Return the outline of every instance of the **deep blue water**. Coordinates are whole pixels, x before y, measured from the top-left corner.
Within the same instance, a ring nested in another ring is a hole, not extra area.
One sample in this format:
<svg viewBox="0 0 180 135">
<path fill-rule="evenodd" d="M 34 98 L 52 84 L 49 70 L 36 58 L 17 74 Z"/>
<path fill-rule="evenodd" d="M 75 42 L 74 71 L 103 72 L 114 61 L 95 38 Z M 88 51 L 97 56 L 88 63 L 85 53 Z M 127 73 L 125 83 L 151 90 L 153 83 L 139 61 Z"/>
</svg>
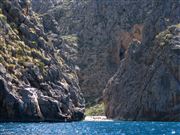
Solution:
<svg viewBox="0 0 180 135">
<path fill-rule="evenodd" d="M 0 135 L 180 135 L 180 123 L 172 123 L 164 122 L 166 123 L 156 122 L 74 122 L 72 123 L 0 123 Z"/>
</svg>

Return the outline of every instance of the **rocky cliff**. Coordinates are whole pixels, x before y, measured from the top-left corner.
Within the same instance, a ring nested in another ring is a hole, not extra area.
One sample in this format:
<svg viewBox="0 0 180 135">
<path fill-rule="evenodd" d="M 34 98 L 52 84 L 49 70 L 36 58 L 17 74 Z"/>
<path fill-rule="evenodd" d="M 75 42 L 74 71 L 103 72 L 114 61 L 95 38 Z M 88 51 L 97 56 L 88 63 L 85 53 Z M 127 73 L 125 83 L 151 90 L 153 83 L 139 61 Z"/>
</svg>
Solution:
<svg viewBox="0 0 180 135">
<path fill-rule="evenodd" d="M 50 10 L 54 8 L 58 5 L 62 4 L 64 0 L 31 0 L 32 4 L 31 2 L 32 6 L 32 9 L 36 12 L 40 13 L 41 14 L 45 13 L 49 10 Z M 68 1 L 70 0 L 66 0 L 64 1 Z"/>
<path fill-rule="evenodd" d="M 1 0 L 0 3 L 0 121 L 70 121 L 83 119 L 84 115 L 84 100 L 80 90 L 78 78 L 75 71 L 71 66 L 71 62 L 67 63 L 65 59 L 62 58 L 61 52 L 57 45 L 61 46 L 62 45 L 67 44 L 66 39 L 62 38 L 59 41 L 56 35 L 48 36 L 44 33 L 44 29 L 38 14 L 33 12 L 31 9 L 31 4 L 27 1 L 5 0 Z M 68 50 L 63 50 L 68 52 Z"/>
<path fill-rule="evenodd" d="M 81 88 L 88 105 L 93 104 L 102 99 L 103 88 L 104 90 L 105 112 L 109 118 L 125 120 L 179 120 L 179 89 L 180 84 L 179 79 L 179 24 L 180 1 L 176 0 L 82 0 L 5 0 L 1 1 L 0 6 L 2 10 L 0 17 L 1 27 L 0 72 L 0 120 L 52 121 L 79 120 L 83 118 L 84 106 L 84 100 L 80 91 Z"/>
<path fill-rule="evenodd" d="M 180 121 L 180 77 L 180 25 L 177 23 L 180 23 L 180 18 L 179 14 L 180 10 L 180 2 L 175 0 L 174 1 L 168 0 L 161 0 L 159 1 L 154 1 L 152 11 L 144 23 L 144 27 L 142 41 L 143 42 L 133 41 L 129 47 L 124 59 L 120 62 L 120 66 L 117 72 L 109 81 L 104 91 L 105 109 L 106 115 L 110 118 L 124 120 L 145 120 L 168 121 Z"/>
<path fill-rule="evenodd" d="M 49 10 L 42 16 L 45 29 L 45 32 L 53 32 L 59 35 L 64 35 L 73 36 L 77 37 L 77 53 L 75 54 L 76 58 L 74 62 L 79 68 L 78 72 L 78 76 L 80 80 L 80 86 L 84 94 L 87 103 L 95 103 L 97 99 L 101 98 L 103 89 L 104 89 L 107 82 L 112 75 L 116 72 L 121 60 L 123 59 L 126 51 L 130 42 L 134 39 L 141 41 L 142 39 L 143 22 L 151 12 L 152 6 L 153 1 L 143 0 L 132 1 L 130 0 L 126 1 L 108 0 L 89 0 L 85 1 L 81 0 L 73 0 L 75 1 L 68 2 L 66 1 Z"/>
<path fill-rule="evenodd" d="M 87 104 L 92 104 L 101 99 L 103 88 L 104 90 L 105 112 L 108 117 L 109 118 L 125 120 L 179 120 L 179 103 L 178 99 L 179 83 L 179 57 L 178 47 L 175 46 L 179 42 L 177 38 L 178 34 L 173 34 L 173 29 L 179 29 L 174 26 L 170 30 L 166 30 L 171 25 L 179 23 L 179 10 L 180 4 L 178 0 L 158 0 L 138 0 L 134 1 L 130 0 L 88 0 L 86 1 L 77 0 L 66 3 L 63 3 L 48 11 L 42 17 L 46 32 L 52 31 L 60 35 L 67 35 L 70 39 L 74 39 L 76 36 L 76 51 L 72 56 L 74 57 L 73 62 L 78 68 L 78 76 L 80 80 L 80 86 L 84 94 Z M 165 30 L 170 31 L 169 33 L 172 37 L 172 39 L 167 39 L 166 47 L 159 45 L 164 43 L 157 42 L 166 38 L 167 36 L 159 33 Z M 105 89 L 106 84 L 109 79 L 113 75 L 108 84 Z M 154 37 L 159 34 L 157 38 Z"/>
</svg>

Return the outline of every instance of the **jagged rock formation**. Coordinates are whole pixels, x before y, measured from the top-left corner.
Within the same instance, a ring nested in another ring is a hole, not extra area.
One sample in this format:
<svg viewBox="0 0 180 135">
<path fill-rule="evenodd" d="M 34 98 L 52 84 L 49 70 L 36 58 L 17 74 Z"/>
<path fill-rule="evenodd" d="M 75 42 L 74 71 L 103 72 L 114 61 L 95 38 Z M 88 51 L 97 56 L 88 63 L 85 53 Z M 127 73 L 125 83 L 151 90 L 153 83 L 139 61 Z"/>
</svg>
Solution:
<svg viewBox="0 0 180 135">
<path fill-rule="evenodd" d="M 167 30 L 168 26 L 179 23 L 179 10 L 180 4 L 178 0 L 138 0 L 134 1 L 130 0 L 59 0 L 32 0 L 32 3 L 25 0 L 20 1 L 14 0 L 7 0 L 1 2 L 2 13 L 0 15 L 0 27 L 1 31 L 0 36 L 1 47 L 0 52 L 0 120 L 29 120 L 38 121 L 43 120 L 50 121 L 79 120 L 83 118 L 84 102 L 80 89 L 81 87 L 85 96 L 87 103 L 92 104 L 102 96 L 102 91 L 110 77 L 118 70 L 118 71 L 109 82 L 104 92 L 105 107 L 106 115 L 110 118 L 128 120 L 179 120 L 179 29 L 179 25 L 173 26 Z M 31 10 L 31 4 L 33 9 L 36 13 Z M 79 88 L 78 77 L 80 81 L 80 86 Z"/>
<path fill-rule="evenodd" d="M 70 2 L 65 2 L 53 8 L 43 15 L 43 20 L 45 31 L 47 33 L 51 32 L 55 33 L 59 35 L 75 35 L 77 38 L 77 48 L 76 59 L 75 64 L 79 67 L 78 74 L 80 81 L 80 86 L 84 94 L 87 103 L 93 103 L 97 100 L 94 99 L 100 98 L 107 82 L 112 75 L 117 71 L 118 66 L 123 58 L 130 42 L 134 39 L 141 41 L 142 37 L 143 23 L 151 11 L 153 1 L 144 0 L 130 1 L 124 1 L 110 0 L 112 1 L 90 0 L 86 1 L 80 0 L 73 0 Z"/>
<path fill-rule="evenodd" d="M 80 85 L 84 93 L 86 99 L 90 102 L 94 102 L 96 98 L 101 97 L 103 89 L 104 89 L 107 82 L 112 75 L 116 72 L 121 59 L 123 59 L 126 50 L 128 46 L 123 43 L 129 42 L 134 38 L 134 30 L 136 25 L 140 27 L 148 14 L 143 10 L 150 10 L 151 6 L 151 2 L 144 3 L 141 1 L 131 2 L 133 1 L 119 1 L 115 0 L 109 1 L 105 1 L 97 0 L 99 1 L 91 0 L 87 5 L 84 12 L 84 21 L 83 30 L 79 34 L 80 45 L 79 59 L 80 63 L 79 64 L 81 71 L 79 73 Z M 140 33 L 139 34 L 141 37 L 141 29 L 138 29 Z"/>
<path fill-rule="evenodd" d="M 32 2 L 32 8 L 34 11 L 42 14 L 47 12 L 47 11 L 56 7 L 56 5 L 62 4 L 64 0 L 31 0 Z"/>
<path fill-rule="evenodd" d="M 45 34 L 38 14 L 33 13 L 30 6 L 31 3 L 24 3 L 24 1 L 19 2 L 15 0 L 0 1 L 0 121 L 70 121 L 83 119 L 84 115 L 84 100 L 81 93 L 77 76 L 75 70 L 71 67 L 71 63 L 66 63 L 65 56 L 63 60 L 61 51 L 56 44 L 64 46 L 67 44 L 66 39 L 60 39 L 52 35 L 49 37 Z M 63 50 L 68 52 L 69 50 Z"/>
<path fill-rule="evenodd" d="M 153 5 L 152 12 L 146 20 L 144 24 L 144 27 L 142 39 L 142 43 L 136 41 L 132 42 L 129 48 L 124 60 L 121 61 L 120 66 L 117 73 L 110 79 L 104 91 L 105 109 L 106 115 L 110 118 L 124 120 L 145 120 L 168 121 L 180 121 L 180 69 L 180 26 L 178 23 L 180 23 L 180 18 L 179 14 L 180 10 L 180 1 L 161 0 L 159 1 L 154 1 Z M 177 24 L 179 25 L 174 26 L 170 25 Z M 166 29 L 169 26 L 171 26 L 170 28 Z"/>
</svg>

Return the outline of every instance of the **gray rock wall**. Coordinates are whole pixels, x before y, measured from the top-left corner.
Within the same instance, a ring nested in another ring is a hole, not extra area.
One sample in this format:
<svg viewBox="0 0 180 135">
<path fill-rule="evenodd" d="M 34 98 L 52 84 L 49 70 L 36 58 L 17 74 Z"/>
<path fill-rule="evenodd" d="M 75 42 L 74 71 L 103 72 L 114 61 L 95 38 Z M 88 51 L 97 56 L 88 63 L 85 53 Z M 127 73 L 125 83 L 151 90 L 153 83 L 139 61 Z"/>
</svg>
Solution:
<svg viewBox="0 0 180 135">
<path fill-rule="evenodd" d="M 119 68 L 117 72 L 109 81 L 104 92 L 105 107 L 106 115 L 110 118 L 124 120 L 145 120 L 168 121 L 180 121 L 179 117 L 180 113 L 179 106 L 180 102 L 179 100 L 180 84 L 179 71 L 180 67 L 179 58 L 180 29 L 178 24 L 180 19 L 179 13 L 180 9 L 180 5 L 179 1 L 173 1 L 167 0 L 166 2 L 162 1 L 155 2 L 153 6 L 153 11 L 146 20 L 144 24 L 143 38 L 141 43 L 135 41 L 131 43 L 125 58 L 121 63 Z M 172 24 L 177 26 L 171 26 Z"/>
<path fill-rule="evenodd" d="M 78 48 L 77 58 L 75 63 L 79 68 L 78 74 L 80 81 L 80 86 L 85 96 L 87 103 L 95 103 L 96 99 L 101 98 L 103 90 L 109 78 L 116 72 L 121 60 L 123 59 L 130 42 L 134 39 L 141 41 L 142 39 L 143 22 L 151 11 L 152 1 L 143 0 L 135 1 L 119 1 L 115 0 L 107 1 L 90 0 L 86 1 L 77 0 L 68 3 L 64 3 L 57 6 L 53 9 L 48 11 L 43 17 L 45 30 L 47 32 L 53 31 L 59 35 L 76 35 L 78 40 L 77 42 Z"/>
<path fill-rule="evenodd" d="M 74 69 L 61 57 L 60 51 L 56 48 L 56 44 L 65 44 L 55 37 L 53 38 L 58 42 L 52 42 L 52 36 L 48 37 L 44 32 L 43 26 L 41 23 L 41 19 L 32 11 L 30 6 L 26 3 L 23 5 L 17 1 L 1 1 L 0 4 L 1 11 L 0 16 L 0 87 L 0 121 L 71 121 L 82 120 L 84 117 L 84 99 L 81 92 L 77 75 Z"/>
</svg>

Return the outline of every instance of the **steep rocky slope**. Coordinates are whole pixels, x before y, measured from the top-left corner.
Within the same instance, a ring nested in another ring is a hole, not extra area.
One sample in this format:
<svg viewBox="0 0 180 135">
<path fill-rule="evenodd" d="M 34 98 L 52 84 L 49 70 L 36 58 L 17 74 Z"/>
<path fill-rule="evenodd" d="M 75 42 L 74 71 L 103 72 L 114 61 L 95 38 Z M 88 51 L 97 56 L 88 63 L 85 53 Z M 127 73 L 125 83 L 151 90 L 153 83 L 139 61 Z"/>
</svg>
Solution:
<svg viewBox="0 0 180 135">
<path fill-rule="evenodd" d="M 129 48 L 124 60 L 120 64 L 118 71 L 109 81 L 104 91 L 105 109 L 106 114 L 109 118 L 125 120 L 148 120 L 171 121 L 180 121 L 180 77 L 180 25 L 177 23 L 180 23 L 180 1 L 161 0 L 159 1 L 155 1 L 153 4 L 152 12 L 146 20 L 144 24 L 142 43 L 136 41 L 132 42 Z M 170 26 L 174 24 L 178 24 L 179 25 Z"/>
<path fill-rule="evenodd" d="M 50 10 L 45 14 L 43 14 L 43 21 L 45 29 L 45 32 L 51 32 L 55 33 L 59 35 L 64 35 L 73 36 L 77 37 L 77 48 L 78 53 L 75 54 L 76 58 L 74 62 L 79 68 L 78 74 L 80 81 L 80 86 L 84 94 L 87 103 L 94 103 L 96 99 L 101 98 L 103 89 L 104 89 L 107 82 L 112 75 L 116 72 L 121 60 L 123 59 L 129 43 L 134 39 L 141 41 L 142 39 L 143 22 L 151 12 L 152 5 L 153 1 L 145 0 L 140 0 L 134 1 L 130 0 L 122 1 L 113 0 L 109 1 L 105 0 L 89 0 L 85 1 L 81 0 L 73 0 L 75 1 L 68 2 L 66 1 L 58 5 Z"/>
<path fill-rule="evenodd" d="M 64 121 L 81 120 L 84 116 L 84 100 L 81 93 L 77 76 L 75 70 L 71 67 L 71 63 L 66 63 L 66 60 L 62 58 L 61 50 L 55 46 L 57 45 L 62 46 L 67 43 L 65 38 L 60 40 L 55 36 L 48 37 L 44 32 L 41 20 L 38 16 L 38 14 L 33 13 L 30 6 L 30 3 L 23 3 L 23 1 L 19 2 L 15 0 L 1 0 L 0 3 L 0 121 Z M 51 42 L 55 40 L 58 42 Z M 66 50 L 68 54 L 68 50 Z"/>
<path fill-rule="evenodd" d="M 32 8 L 35 12 L 42 13 L 42 14 L 46 12 L 51 9 L 55 8 L 56 6 L 57 5 L 62 4 L 64 0 L 31 0 L 32 2 Z M 65 0 L 67 1 L 69 0 Z"/>
<path fill-rule="evenodd" d="M 1 4 L 3 11 L 2 18 L 6 25 L 2 25 L 2 37 L 2 43 L 7 46 L 1 52 L 3 64 L 1 64 L 2 74 L 0 101 L 2 118 L 21 117 L 36 120 L 78 120 L 83 118 L 84 101 L 78 84 L 78 78 L 87 103 L 92 104 L 102 98 L 102 92 L 104 88 L 105 113 L 109 118 L 125 120 L 179 120 L 179 67 L 179 25 L 171 26 L 179 23 L 180 0 L 85 0 L 32 0 L 32 8 L 37 13 L 33 13 L 29 5 L 20 5 L 12 0 L 14 6 L 10 3 Z M 15 35 L 15 39 L 10 36 L 6 36 L 9 31 Z M 19 50 L 19 40 L 22 44 Z M 17 45 L 12 49 L 12 43 Z M 18 106 L 16 111 L 13 106 Z M 111 76 L 113 76 L 108 83 L 107 82 Z M 7 16 L 7 20 L 3 17 Z"/>
</svg>

